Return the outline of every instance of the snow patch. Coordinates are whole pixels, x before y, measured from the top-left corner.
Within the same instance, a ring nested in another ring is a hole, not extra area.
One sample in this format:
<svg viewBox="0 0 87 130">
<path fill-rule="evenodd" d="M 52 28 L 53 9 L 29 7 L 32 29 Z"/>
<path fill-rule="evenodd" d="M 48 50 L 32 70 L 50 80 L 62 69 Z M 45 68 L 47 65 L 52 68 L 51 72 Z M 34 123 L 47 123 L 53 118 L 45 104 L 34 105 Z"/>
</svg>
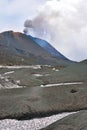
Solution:
<svg viewBox="0 0 87 130">
<path fill-rule="evenodd" d="M 38 77 L 42 77 L 44 75 L 40 74 L 33 74 L 33 76 Z"/>
<path fill-rule="evenodd" d="M 48 117 L 35 119 L 23 121 L 12 120 L 8 119 L 4 120 L 0 120 L 0 130 L 38 130 L 44 128 L 49 125 L 67 116 L 73 114 L 77 112 L 70 112 L 68 113 L 64 113 L 55 115 Z"/>
<path fill-rule="evenodd" d="M 20 80 L 15 81 L 16 84 L 13 83 L 9 81 L 8 77 L 6 75 L 5 77 L 0 74 L 0 79 L 3 80 L 4 80 L 4 84 L 3 81 L 0 83 L 0 89 L 7 89 L 20 88 L 24 88 L 26 86 L 21 86 L 17 85 L 20 83 Z M 5 73 L 8 74 L 8 72 Z"/>
<path fill-rule="evenodd" d="M 37 77 L 48 76 L 50 75 L 48 74 L 33 74 L 33 76 Z"/>
<path fill-rule="evenodd" d="M 20 80 L 18 80 L 14 81 L 18 84 L 20 84 Z"/>
<path fill-rule="evenodd" d="M 50 87 L 57 86 L 70 85 L 76 85 L 83 84 L 83 82 L 71 82 L 73 83 L 69 82 L 71 83 L 64 83 L 52 84 L 42 85 L 39 87 Z"/>
<path fill-rule="evenodd" d="M 4 75 L 6 75 L 14 73 L 14 71 L 9 71 L 11 72 L 5 72 Z"/>
<path fill-rule="evenodd" d="M 17 69 L 26 68 L 37 69 L 41 69 L 41 66 L 40 65 L 36 65 L 26 66 L 6 66 L 0 65 L 0 68 L 4 68 L 13 69 Z"/>
<path fill-rule="evenodd" d="M 51 70 L 56 71 L 60 71 L 58 69 L 54 68 Z"/>
<path fill-rule="evenodd" d="M 0 89 L 7 89 L 20 88 L 24 88 L 26 86 L 20 86 L 16 84 L 14 84 L 10 82 L 6 83 L 3 84 L 5 85 L 0 84 Z"/>
</svg>

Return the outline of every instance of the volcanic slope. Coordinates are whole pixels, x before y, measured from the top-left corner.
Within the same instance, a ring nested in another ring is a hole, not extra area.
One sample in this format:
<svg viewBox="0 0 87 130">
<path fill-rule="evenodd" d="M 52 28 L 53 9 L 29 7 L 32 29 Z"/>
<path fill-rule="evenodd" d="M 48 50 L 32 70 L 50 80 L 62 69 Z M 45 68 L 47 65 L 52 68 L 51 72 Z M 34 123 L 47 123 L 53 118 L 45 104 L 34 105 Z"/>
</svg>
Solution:
<svg viewBox="0 0 87 130">
<path fill-rule="evenodd" d="M 34 41 L 39 45 L 42 47 L 48 52 L 55 57 L 62 58 L 60 59 L 66 60 L 70 60 L 68 59 L 58 51 L 54 48 L 51 44 L 44 40 L 39 38 L 33 37 L 29 35 L 29 39 L 30 38 Z"/>
<path fill-rule="evenodd" d="M 85 111 L 81 111 L 75 114 L 70 115 L 52 124 L 46 128 L 40 130 L 87 130 L 87 110 L 83 110 Z"/>
<path fill-rule="evenodd" d="M 8 64 L 12 65 L 17 64 L 43 64 L 60 65 L 65 65 L 69 63 L 69 60 L 54 56 L 42 47 L 40 45 L 36 44 L 36 42 L 34 41 L 26 35 L 18 32 L 9 31 L 5 31 L 7 32 L 0 33 L 0 57 L 1 61 L 0 59 L 0 64 Z"/>
</svg>

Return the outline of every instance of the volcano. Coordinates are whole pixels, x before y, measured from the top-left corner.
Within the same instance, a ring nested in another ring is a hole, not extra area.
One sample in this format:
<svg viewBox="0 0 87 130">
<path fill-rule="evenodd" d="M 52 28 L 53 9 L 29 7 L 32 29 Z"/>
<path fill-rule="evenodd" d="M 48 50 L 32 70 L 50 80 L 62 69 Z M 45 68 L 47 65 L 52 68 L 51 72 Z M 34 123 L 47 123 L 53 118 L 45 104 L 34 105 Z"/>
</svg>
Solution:
<svg viewBox="0 0 87 130">
<path fill-rule="evenodd" d="M 47 42 L 43 40 L 36 38 L 31 37 L 33 36 L 28 36 L 24 34 L 19 32 L 7 31 L 6 32 L 0 33 L 0 57 L 1 61 L 0 59 L 0 64 L 12 64 L 10 65 L 17 64 L 40 64 L 44 65 L 42 64 L 59 65 L 66 65 L 72 62 L 69 60 L 60 53 Z"/>
<path fill-rule="evenodd" d="M 44 40 L 39 38 L 33 37 L 30 35 L 29 34 L 29 38 L 30 38 L 43 48 L 49 53 L 53 56 L 64 60 L 70 60 L 67 58 L 54 48 L 51 44 Z"/>
</svg>

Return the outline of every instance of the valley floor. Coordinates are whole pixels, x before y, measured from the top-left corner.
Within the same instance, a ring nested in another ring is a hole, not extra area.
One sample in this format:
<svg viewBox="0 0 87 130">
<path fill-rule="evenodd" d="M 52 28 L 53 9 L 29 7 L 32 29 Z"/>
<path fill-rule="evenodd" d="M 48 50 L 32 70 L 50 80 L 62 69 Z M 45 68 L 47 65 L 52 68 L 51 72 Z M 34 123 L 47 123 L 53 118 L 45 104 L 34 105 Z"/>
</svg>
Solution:
<svg viewBox="0 0 87 130">
<path fill-rule="evenodd" d="M 83 110 L 87 109 L 87 64 L 83 63 L 78 63 L 65 68 L 60 67 L 56 66 L 46 66 L 48 65 L 43 66 L 39 65 L 25 66 L 0 66 L 0 120 L 1 118 L 0 125 L 0 130 L 30 130 L 38 130 L 44 128 L 49 125 L 58 120 L 72 113 L 72 111 L 76 111 Z M 67 113 L 59 114 L 57 114 L 62 112 L 71 112 L 71 113 Z M 15 120 L 16 119 L 21 120 L 23 121 L 19 121 Z M 23 120 L 27 119 L 28 120 L 24 121 Z"/>
</svg>

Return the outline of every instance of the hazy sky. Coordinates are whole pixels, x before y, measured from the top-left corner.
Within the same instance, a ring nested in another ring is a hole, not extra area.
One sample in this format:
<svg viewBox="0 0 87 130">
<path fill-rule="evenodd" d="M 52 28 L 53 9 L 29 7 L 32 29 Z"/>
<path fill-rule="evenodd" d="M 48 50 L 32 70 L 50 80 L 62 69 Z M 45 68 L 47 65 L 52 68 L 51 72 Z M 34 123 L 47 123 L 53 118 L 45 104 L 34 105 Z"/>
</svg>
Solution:
<svg viewBox="0 0 87 130">
<path fill-rule="evenodd" d="M 27 18 L 31 19 L 32 18 L 38 14 L 38 10 L 39 6 L 45 2 L 47 0 L 0 0 L 0 32 L 7 30 L 10 30 L 11 29 L 15 31 L 21 31 L 23 30 L 23 26 L 24 22 Z"/>
<path fill-rule="evenodd" d="M 67 57 L 71 59 L 72 60 L 80 61 L 81 60 L 87 59 L 87 1 L 85 0 L 0 0 L 0 32 L 2 32 L 6 30 L 12 30 L 22 32 L 24 28 L 24 23 L 27 19 L 30 23 L 31 20 L 31 25 L 29 23 L 29 28 L 28 26 L 29 33 L 40 38 L 44 38 L 44 39 L 49 41 L 54 47 Z M 31 26 L 32 25 L 32 27 L 30 27 Z"/>
</svg>

